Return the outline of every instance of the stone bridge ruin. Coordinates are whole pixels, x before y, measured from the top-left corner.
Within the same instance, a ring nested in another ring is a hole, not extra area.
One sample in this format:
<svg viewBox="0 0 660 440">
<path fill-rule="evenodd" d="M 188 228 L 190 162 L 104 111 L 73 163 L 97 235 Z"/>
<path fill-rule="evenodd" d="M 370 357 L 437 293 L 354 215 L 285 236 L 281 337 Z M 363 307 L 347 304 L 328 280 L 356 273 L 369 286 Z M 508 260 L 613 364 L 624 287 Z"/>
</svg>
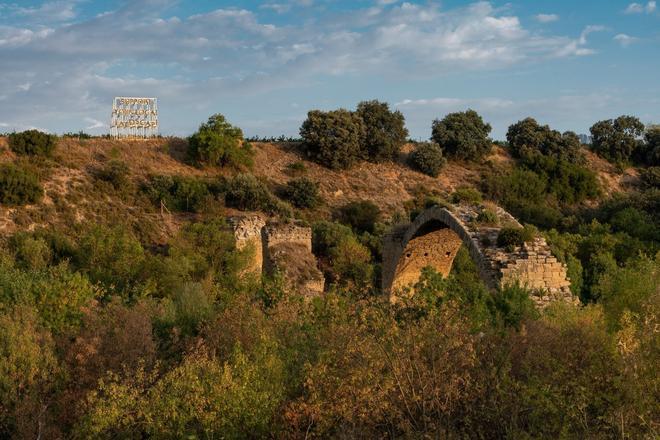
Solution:
<svg viewBox="0 0 660 440">
<path fill-rule="evenodd" d="M 397 292 L 416 283 L 424 267 L 431 266 L 444 276 L 449 274 L 455 257 L 461 246 L 465 245 L 486 285 L 492 290 L 516 282 L 534 291 L 533 299 L 537 307 L 543 308 L 550 302 L 558 300 L 576 302 L 571 292 L 565 265 L 552 256 L 550 249 L 544 238 L 537 236 L 533 241 L 508 251 L 496 245 L 498 233 L 503 226 L 522 227 L 514 218 L 500 207 L 495 207 L 498 217 L 498 226 L 480 224 L 476 220 L 481 208 L 473 206 L 460 205 L 449 208 L 434 206 L 421 213 L 413 222 L 395 227 L 383 240 L 383 256 L 382 289 L 394 301 Z"/>
</svg>

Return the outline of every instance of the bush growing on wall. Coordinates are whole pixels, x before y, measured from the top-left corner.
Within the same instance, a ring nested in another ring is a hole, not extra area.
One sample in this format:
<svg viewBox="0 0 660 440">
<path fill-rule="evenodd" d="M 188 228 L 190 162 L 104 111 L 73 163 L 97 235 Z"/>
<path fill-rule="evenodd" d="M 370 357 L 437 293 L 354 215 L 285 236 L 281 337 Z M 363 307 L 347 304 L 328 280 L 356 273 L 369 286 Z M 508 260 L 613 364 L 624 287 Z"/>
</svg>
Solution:
<svg viewBox="0 0 660 440">
<path fill-rule="evenodd" d="M 26 168 L 17 166 L 12 164 L 2 164 L 0 167 L 0 202 L 7 205 L 20 205 L 34 203 L 40 200 L 43 195 L 43 189 L 39 181 L 38 176 Z"/>
<path fill-rule="evenodd" d="M 56 145 L 56 136 L 52 135 L 36 130 L 29 130 L 18 133 L 11 133 L 8 140 L 10 149 L 15 153 L 21 155 L 29 155 L 50 156 L 54 150 Z"/>
<path fill-rule="evenodd" d="M 443 156 L 440 146 L 434 143 L 424 142 L 416 145 L 414 150 L 410 154 L 409 159 L 409 163 L 411 167 L 419 171 L 432 177 L 437 177 L 440 171 L 446 162 L 446 160 Z"/>
<path fill-rule="evenodd" d="M 488 136 L 491 130 L 490 124 L 484 122 L 480 115 L 474 110 L 470 109 L 464 112 L 451 113 L 447 115 L 441 120 L 434 120 L 432 126 L 432 137 L 433 141 L 440 145 L 446 154 L 451 157 L 464 160 L 479 160 L 490 152 L 492 143 Z"/>
<path fill-rule="evenodd" d="M 243 139 L 243 134 L 241 129 L 230 124 L 222 114 L 215 114 L 199 127 L 198 131 L 188 138 L 188 152 L 191 158 L 201 163 L 212 165 L 242 167 L 251 167 L 253 163 L 253 152 L 250 144 Z"/>
<path fill-rule="evenodd" d="M 300 130 L 300 134 L 302 138 L 308 155 L 317 162 L 332 169 L 347 169 L 359 160 L 367 158 L 367 153 L 363 147 L 366 131 L 365 125 L 361 117 L 354 113 L 344 109 L 325 112 L 317 110 L 310 111 Z"/>
</svg>

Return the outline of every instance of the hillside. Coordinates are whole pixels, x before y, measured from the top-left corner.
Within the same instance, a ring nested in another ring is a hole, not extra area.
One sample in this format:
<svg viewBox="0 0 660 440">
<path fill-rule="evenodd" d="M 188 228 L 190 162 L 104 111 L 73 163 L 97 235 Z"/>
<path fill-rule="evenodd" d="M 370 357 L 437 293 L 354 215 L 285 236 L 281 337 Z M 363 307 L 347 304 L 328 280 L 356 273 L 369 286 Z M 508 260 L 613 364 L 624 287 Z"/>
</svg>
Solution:
<svg viewBox="0 0 660 440">
<path fill-rule="evenodd" d="M 117 159 L 128 165 L 130 182 L 137 188 L 151 175 L 173 175 L 210 178 L 231 174 L 235 172 L 215 167 L 200 168 L 185 162 L 185 141 L 174 138 L 163 138 L 141 141 L 62 138 L 58 142 L 53 159 L 40 164 L 40 174 L 44 184 L 45 196 L 38 204 L 19 207 L 0 207 L 0 230 L 6 233 L 49 225 L 66 227 L 85 222 L 111 223 L 117 219 L 149 231 L 148 236 L 157 241 L 164 241 L 183 223 L 195 217 L 189 213 L 165 213 L 143 198 L 129 198 L 95 178 L 95 174 L 108 160 Z M 318 183 L 324 203 L 314 215 L 329 216 L 337 208 L 351 201 L 370 200 L 380 208 L 385 218 L 404 210 L 405 202 L 413 199 L 418 192 L 446 195 L 463 186 L 478 186 L 481 174 L 492 167 L 509 167 L 512 160 L 502 148 L 496 146 L 483 165 L 449 161 L 437 179 L 412 170 L 404 161 L 412 146 L 406 145 L 397 162 L 378 164 L 363 162 L 346 171 L 335 171 L 306 160 L 297 145 L 282 143 L 254 143 L 255 163 L 252 173 L 268 182 L 273 190 L 291 179 L 290 164 L 303 161 L 305 170 L 299 173 Z M 596 171 L 606 193 L 624 191 L 636 181 L 637 171 L 633 168 L 628 169 L 622 174 L 617 174 L 614 166 L 586 150 L 588 167 Z M 0 136 L 0 162 L 10 162 L 18 159 L 7 147 L 7 139 Z M 236 213 L 231 209 L 227 209 L 226 214 Z"/>
</svg>

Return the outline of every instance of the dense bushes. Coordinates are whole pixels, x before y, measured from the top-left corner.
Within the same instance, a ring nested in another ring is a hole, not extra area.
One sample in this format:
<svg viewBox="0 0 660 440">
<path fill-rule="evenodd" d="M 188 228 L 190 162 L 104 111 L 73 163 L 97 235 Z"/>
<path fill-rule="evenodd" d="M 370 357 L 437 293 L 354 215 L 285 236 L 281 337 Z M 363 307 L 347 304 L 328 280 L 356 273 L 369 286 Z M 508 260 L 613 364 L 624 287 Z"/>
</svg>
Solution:
<svg viewBox="0 0 660 440">
<path fill-rule="evenodd" d="M 504 227 L 500 229 L 497 238 L 497 246 L 504 247 L 510 250 L 517 246 L 521 246 L 525 243 L 533 240 L 535 236 L 535 229 L 530 227 L 521 228 L 517 227 Z"/>
<path fill-rule="evenodd" d="M 580 142 L 578 137 L 572 132 L 566 132 L 562 134 L 546 125 L 542 126 L 538 124 L 536 120 L 532 118 L 526 118 L 514 124 L 509 127 L 506 135 L 509 148 L 514 156 L 520 158 L 527 158 L 532 157 L 538 154 L 546 156 L 551 156 L 573 162 L 583 162 L 584 160 L 580 152 Z"/>
<path fill-rule="evenodd" d="M 636 117 L 628 116 L 621 116 L 613 120 L 605 120 L 595 123 L 590 129 L 592 137 L 592 149 L 598 154 L 612 162 L 627 162 L 633 155 L 636 149 L 640 146 L 639 137 L 641 137 L 644 131 L 644 126 Z"/>
<path fill-rule="evenodd" d="M 367 153 L 363 147 L 366 134 L 366 128 L 361 117 L 347 110 L 341 109 L 327 112 L 316 110 L 310 111 L 300 130 L 300 134 L 302 138 L 308 155 L 314 160 L 333 169 L 346 169 L 358 161 L 367 158 Z"/>
<path fill-rule="evenodd" d="M 114 159 L 109 161 L 96 171 L 96 177 L 101 180 L 109 183 L 114 188 L 118 190 L 128 187 L 130 183 L 129 176 L 129 167 L 125 162 Z"/>
<path fill-rule="evenodd" d="M 373 232 L 376 224 L 380 217 L 380 210 L 374 203 L 364 200 L 366 201 L 358 201 L 349 203 L 340 208 L 339 217 L 343 223 L 349 225 L 357 231 L 360 232 Z"/>
<path fill-rule="evenodd" d="M 409 156 L 408 161 L 411 167 L 423 173 L 436 178 L 446 161 L 442 153 L 440 146 L 434 143 L 426 142 L 421 143 L 417 143 Z"/>
<path fill-rule="evenodd" d="M 271 192 L 266 185 L 251 174 L 239 174 L 225 181 L 222 189 L 224 193 L 225 201 L 226 205 L 235 208 L 242 210 L 258 210 L 270 213 L 275 213 L 287 217 L 291 216 L 291 208 L 285 203 L 276 198 Z"/>
<path fill-rule="evenodd" d="M 390 111 L 388 104 L 374 100 L 361 102 L 357 106 L 356 114 L 362 118 L 366 128 L 366 132 L 364 144 L 369 160 L 375 162 L 382 162 L 390 160 L 396 160 L 403 144 L 404 144 L 408 135 L 408 131 L 405 127 L 405 119 L 400 111 Z"/>
<path fill-rule="evenodd" d="M 43 189 L 36 174 L 26 167 L 12 164 L 2 164 L 0 167 L 0 202 L 7 205 L 21 205 L 29 203 L 35 203 L 40 200 L 43 195 Z"/>
<path fill-rule="evenodd" d="M 13 133 L 9 135 L 8 140 L 10 149 L 17 154 L 25 155 L 50 156 L 54 151 L 56 144 L 56 136 L 52 135 L 36 130 L 28 130 L 18 133 Z"/>
<path fill-rule="evenodd" d="M 441 120 L 434 120 L 432 126 L 432 137 L 433 141 L 440 145 L 447 156 L 464 160 L 479 160 L 490 152 L 492 143 L 488 136 L 491 130 L 490 124 L 484 122 L 480 115 L 475 110 L 468 110 L 463 112 L 450 113 Z"/>
<path fill-rule="evenodd" d="M 167 209 L 179 211 L 196 212 L 203 210 L 210 197 L 217 193 L 218 189 L 213 187 L 210 183 L 202 179 L 193 177 L 161 175 L 150 176 L 148 181 L 143 185 L 143 190 L 152 201 L 157 204 L 163 203 Z"/>
<path fill-rule="evenodd" d="M 188 153 L 192 159 L 201 163 L 212 165 L 242 167 L 251 167 L 253 162 L 252 157 L 253 153 L 250 144 L 243 139 L 243 134 L 240 128 L 232 126 L 222 114 L 215 114 L 209 118 L 207 122 L 200 125 L 198 131 L 188 138 Z"/>
<path fill-rule="evenodd" d="M 289 201 L 295 206 L 299 208 L 313 208 L 319 205 L 321 201 L 318 184 L 304 177 L 303 178 L 295 179 L 288 182 L 283 190 L 283 195 L 285 199 Z"/>
</svg>

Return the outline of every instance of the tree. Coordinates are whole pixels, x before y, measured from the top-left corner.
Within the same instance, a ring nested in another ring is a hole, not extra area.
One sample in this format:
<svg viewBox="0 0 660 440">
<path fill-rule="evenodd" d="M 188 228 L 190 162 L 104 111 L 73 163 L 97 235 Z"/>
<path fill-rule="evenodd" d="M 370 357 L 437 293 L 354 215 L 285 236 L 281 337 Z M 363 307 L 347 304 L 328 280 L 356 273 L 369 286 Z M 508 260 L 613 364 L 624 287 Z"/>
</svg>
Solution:
<svg viewBox="0 0 660 440">
<path fill-rule="evenodd" d="M 594 124 L 590 129 L 593 138 L 592 143 L 592 149 L 601 156 L 612 162 L 624 162 L 628 161 L 639 146 L 638 138 L 644 133 L 644 125 L 640 122 L 638 118 L 631 116 L 621 116 L 615 119 L 603 120 Z"/>
<path fill-rule="evenodd" d="M 507 132 L 507 140 L 511 151 L 513 155 L 519 158 L 528 158 L 536 153 L 576 162 L 582 161 L 582 157 L 580 154 L 580 141 L 577 135 L 573 132 L 568 131 L 562 134 L 558 130 L 553 130 L 547 125 L 540 126 L 534 118 L 526 118 L 510 126 Z"/>
<path fill-rule="evenodd" d="M 283 191 L 283 196 L 295 206 L 299 208 L 313 208 L 319 205 L 321 198 L 319 194 L 319 184 L 307 178 L 303 177 L 289 181 Z"/>
<path fill-rule="evenodd" d="M 653 125 L 648 127 L 645 136 L 646 145 L 644 157 L 642 158 L 643 162 L 650 166 L 660 166 L 660 125 Z"/>
<path fill-rule="evenodd" d="M 484 122 L 480 115 L 474 110 L 470 109 L 464 112 L 449 113 L 443 120 L 435 120 L 432 125 L 432 138 L 436 143 L 440 145 L 447 155 L 458 159 L 471 160 L 478 160 L 490 152 L 492 143 L 488 136 L 491 130 L 490 124 Z"/>
<path fill-rule="evenodd" d="M 196 161 L 210 165 L 228 166 L 227 165 L 238 167 L 244 166 L 249 167 L 252 165 L 252 157 L 253 153 L 250 144 L 243 140 L 243 134 L 241 129 L 230 124 L 222 114 L 215 114 L 210 117 L 206 123 L 201 124 L 197 132 L 188 138 L 188 154 Z"/>
<path fill-rule="evenodd" d="M 368 153 L 369 160 L 373 162 L 382 162 L 396 159 L 402 146 L 405 142 L 408 135 L 408 131 L 405 127 L 405 120 L 403 114 L 399 111 L 390 111 L 388 104 L 376 100 L 360 102 L 357 107 L 357 115 L 361 117 L 364 122 L 366 129 L 365 147 Z"/>
<path fill-rule="evenodd" d="M 438 144 L 429 142 L 424 142 L 416 145 L 414 150 L 410 153 L 408 161 L 413 168 L 423 173 L 433 177 L 437 177 L 440 171 L 446 162 L 446 159 L 443 157 L 442 150 Z"/>
<path fill-rule="evenodd" d="M 325 112 L 317 110 L 310 111 L 300 130 L 300 134 L 303 139 L 308 155 L 321 164 L 333 169 L 346 169 L 361 159 L 365 159 L 367 155 L 363 147 L 366 130 L 365 125 L 361 117 L 354 113 L 344 109 Z"/>
</svg>

